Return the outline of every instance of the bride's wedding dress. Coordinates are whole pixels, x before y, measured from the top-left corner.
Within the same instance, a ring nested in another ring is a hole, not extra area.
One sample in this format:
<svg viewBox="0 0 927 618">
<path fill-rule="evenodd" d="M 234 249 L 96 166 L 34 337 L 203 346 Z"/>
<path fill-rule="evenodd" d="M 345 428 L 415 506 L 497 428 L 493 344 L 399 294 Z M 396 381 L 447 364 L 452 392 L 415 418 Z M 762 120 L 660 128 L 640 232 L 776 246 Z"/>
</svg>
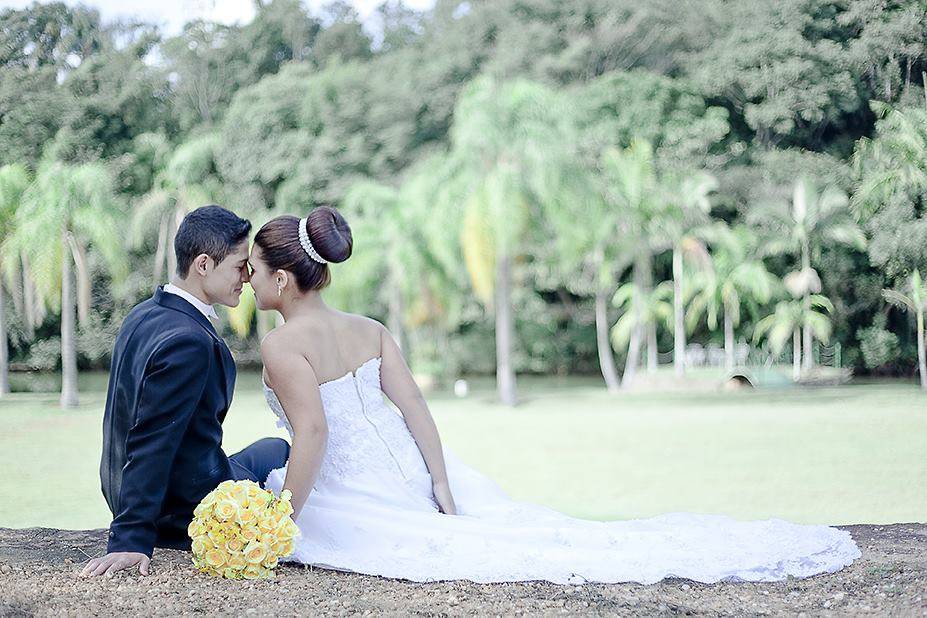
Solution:
<svg viewBox="0 0 927 618">
<path fill-rule="evenodd" d="M 557 583 L 605 582 L 655 582 L 670 576 L 705 582 L 724 580 L 771 581 L 837 571 L 861 555 L 849 533 L 825 526 L 797 525 L 779 520 L 741 522 L 722 516 L 675 513 L 642 520 L 599 522 L 576 519 L 541 506 L 512 501 L 494 482 L 459 461 L 445 449 L 448 478 L 459 516 L 441 515 L 433 499 L 431 479 L 420 452 L 402 417 L 385 402 L 380 383 L 380 358 L 372 358 L 352 373 L 319 385 L 330 437 L 318 479 L 297 521 L 302 534 L 290 560 L 334 569 L 420 581 L 464 579 L 480 582 L 546 580 Z M 264 386 L 269 405 L 292 436 L 292 430 L 273 391 Z M 286 468 L 271 471 L 266 486 L 278 494 L 283 486 Z"/>
</svg>

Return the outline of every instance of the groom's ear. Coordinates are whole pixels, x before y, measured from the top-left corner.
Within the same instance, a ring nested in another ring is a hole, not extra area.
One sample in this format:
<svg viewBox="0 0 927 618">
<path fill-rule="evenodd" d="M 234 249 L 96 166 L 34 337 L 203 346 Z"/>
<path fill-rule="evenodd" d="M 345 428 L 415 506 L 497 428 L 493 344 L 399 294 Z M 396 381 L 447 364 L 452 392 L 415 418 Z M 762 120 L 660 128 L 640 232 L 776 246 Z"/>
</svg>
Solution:
<svg viewBox="0 0 927 618">
<path fill-rule="evenodd" d="M 190 271 L 202 276 L 206 276 L 210 269 L 210 258 L 207 254 L 203 253 L 196 256 L 192 262 Z"/>
</svg>

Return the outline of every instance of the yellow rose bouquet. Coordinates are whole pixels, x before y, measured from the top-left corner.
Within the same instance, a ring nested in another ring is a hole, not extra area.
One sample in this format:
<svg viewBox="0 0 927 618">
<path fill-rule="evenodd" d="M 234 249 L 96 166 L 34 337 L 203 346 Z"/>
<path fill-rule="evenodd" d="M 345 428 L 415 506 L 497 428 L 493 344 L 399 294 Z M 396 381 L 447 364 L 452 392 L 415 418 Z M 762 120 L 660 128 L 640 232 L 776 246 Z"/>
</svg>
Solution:
<svg viewBox="0 0 927 618">
<path fill-rule="evenodd" d="M 285 489 L 278 498 L 271 491 L 262 489 L 254 481 L 234 481 L 228 480 L 206 495 L 193 512 L 194 517 L 188 527 L 188 533 L 192 541 L 193 564 L 201 572 L 230 579 L 256 579 L 270 577 L 279 560 L 293 553 L 295 538 L 300 534 L 295 523 L 289 516 L 294 512 L 290 503 L 291 493 Z"/>
</svg>

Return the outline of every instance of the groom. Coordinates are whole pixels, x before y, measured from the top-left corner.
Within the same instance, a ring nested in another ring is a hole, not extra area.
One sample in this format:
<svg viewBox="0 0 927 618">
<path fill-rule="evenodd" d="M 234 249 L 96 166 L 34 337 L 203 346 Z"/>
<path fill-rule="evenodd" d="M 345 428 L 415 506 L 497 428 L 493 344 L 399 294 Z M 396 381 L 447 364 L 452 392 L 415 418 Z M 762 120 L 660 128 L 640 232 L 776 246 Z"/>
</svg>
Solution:
<svg viewBox="0 0 927 618">
<path fill-rule="evenodd" d="M 123 321 L 114 349 L 103 426 L 103 453 L 100 469 L 103 494 L 114 517 L 109 529 L 107 555 L 91 560 L 81 573 L 85 576 L 108 574 L 135 566 L 146 576 L 154 546 L 187 549 L 191 546 L 186 530 L 198 502 L 221 482 L 228 479 L 264 482 L 270 471 L 285 465 L 290 449 L 285 440 L 267 437 L 228 458 L 221 449 L 222 423 L 231 402 L 236 374 L 233 357 L 211 322 L 217 318 L 213 305 L 238 306 L 243 284 L 248 281 L 248 236 L 252 224 L 220 206 L 206 206 L 189 213 L 178 228 L 174 245 L 178 270 L 172 283 L 158 288 L 153 297 L 137 305 Z"/>
</svg>

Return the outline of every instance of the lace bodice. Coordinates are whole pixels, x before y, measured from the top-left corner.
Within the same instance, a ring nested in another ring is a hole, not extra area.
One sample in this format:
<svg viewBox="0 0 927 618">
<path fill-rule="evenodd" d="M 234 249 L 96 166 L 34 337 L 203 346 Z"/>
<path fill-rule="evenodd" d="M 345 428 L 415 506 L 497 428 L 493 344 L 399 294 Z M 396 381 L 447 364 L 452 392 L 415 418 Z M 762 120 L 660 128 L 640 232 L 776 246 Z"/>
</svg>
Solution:
<svg viewBox="0 0 927 618">
<path fill-rule="evenodd" d="M 353 478 L 369 479 L 372 474 L 403 483 L 430 502 L 431 492 L 430 476 L 415 442 L 403 418 L 385 402 L 380 383 L 380 357 L 374 357 L 365 362 L 354 371 L 319 385 L 329 436 L 316 489 L 323 490 L 325 482 L 350 483 Z M 271 409 L 278 418 L 278 426 L 285 428 L 293 439 L 293 429 L 282 406 L 273 390 L 264 383 L 265 396 Z"/>
</svg>

